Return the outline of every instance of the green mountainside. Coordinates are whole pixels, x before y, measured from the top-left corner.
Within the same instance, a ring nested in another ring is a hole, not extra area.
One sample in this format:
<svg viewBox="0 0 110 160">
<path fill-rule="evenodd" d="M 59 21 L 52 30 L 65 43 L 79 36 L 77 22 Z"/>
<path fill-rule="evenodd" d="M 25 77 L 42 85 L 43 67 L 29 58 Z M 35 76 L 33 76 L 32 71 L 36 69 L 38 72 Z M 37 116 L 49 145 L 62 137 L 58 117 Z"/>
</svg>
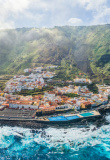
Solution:
<svg viewBox="0 0 110 160">
<path fill-rule="evenodd" d="M 66 75 L 69 75 L 71 69 L 71 74 L 77 72 L 84 72 L 97 80 L 104 79 L 102 78 L 109 80 L 110 76 L 110 25 L 98 25 L 100 26 L 76 27 L 71 27 L 67 26 L 61 27 L 56 27 L 51 29 L 41 28 L 43 29 L 31 28 L 24 28 L 12 30 L 0 30 L 0 74 L 11 74 L 22 73 L 23 69 L 29 67 L 39 66 L 45 64 L 51 64 L 60 65 L 65 68 Z"/>
</svg>

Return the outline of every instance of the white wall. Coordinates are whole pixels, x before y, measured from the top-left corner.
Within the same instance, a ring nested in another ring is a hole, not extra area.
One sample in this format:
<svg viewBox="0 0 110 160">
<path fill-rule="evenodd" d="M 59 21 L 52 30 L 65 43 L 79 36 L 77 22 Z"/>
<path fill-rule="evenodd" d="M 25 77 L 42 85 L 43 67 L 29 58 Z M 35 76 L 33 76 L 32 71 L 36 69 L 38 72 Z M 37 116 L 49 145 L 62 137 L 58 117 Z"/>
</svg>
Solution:
<svg viewBox="0 0 110 160">
<path fill-rule="evenodd" d="M 9 104 L 9 108 L 17 109 L 15 108 L 24 109 L 22 108 L 27 109 L 38 109 L 38 106 L 30 105 L 17 104 L 11 104 L 13 103 Z"/>
</svg>

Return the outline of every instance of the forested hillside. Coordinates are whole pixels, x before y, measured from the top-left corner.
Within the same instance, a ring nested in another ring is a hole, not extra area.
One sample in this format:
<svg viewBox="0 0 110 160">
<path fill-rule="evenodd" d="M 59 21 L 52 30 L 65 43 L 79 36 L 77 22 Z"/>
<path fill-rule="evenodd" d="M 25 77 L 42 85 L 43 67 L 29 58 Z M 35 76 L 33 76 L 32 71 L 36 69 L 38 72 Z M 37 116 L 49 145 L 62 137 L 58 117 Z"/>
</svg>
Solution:
<svg viewBox="0 0 110 160">
<path fill-rule="evenodd" d="M 31 67 L 46 64 L 54 64 L 63 66 L 67 65 L 67 69 L 70 68 L 77 68 L 97 79 L 103 79 L 101 78 L 109 79 L 110 75 L 110 25 L 99 25 L 101 26 L 78 27 L 71 27 L 67 26 L 63 27 L 57 27 L 50 29 L 43 28 L 39 29 L 35 28 L 24 28 L 12 30 L 1 30 L 0 33 L 0 74 L 9 74 L 22 73 L 23 69 L 27 67 Z"/>
</svg>

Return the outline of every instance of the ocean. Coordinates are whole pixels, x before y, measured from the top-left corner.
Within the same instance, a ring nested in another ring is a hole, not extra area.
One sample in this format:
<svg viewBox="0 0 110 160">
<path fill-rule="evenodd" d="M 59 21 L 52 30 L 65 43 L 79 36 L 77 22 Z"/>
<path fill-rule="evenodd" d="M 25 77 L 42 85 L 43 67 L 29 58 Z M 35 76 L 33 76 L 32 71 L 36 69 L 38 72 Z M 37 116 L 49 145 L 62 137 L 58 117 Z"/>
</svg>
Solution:
<svg viewBox="0 0 110 160">
<path fill-rule="evenodd" d="M 105 117 L 108 123 L 107 125 L 103 125 L 97 128 L 97 126 L 90 124 L 91 125 L 85 127 L 77 126 L 56 127 L 51 127 L 43 129 L 31 129 L 16 127 L 12 127 L 6 126 L 0 127 L 0 160 L 110 160 L 110 114 Z"/>
</svg>

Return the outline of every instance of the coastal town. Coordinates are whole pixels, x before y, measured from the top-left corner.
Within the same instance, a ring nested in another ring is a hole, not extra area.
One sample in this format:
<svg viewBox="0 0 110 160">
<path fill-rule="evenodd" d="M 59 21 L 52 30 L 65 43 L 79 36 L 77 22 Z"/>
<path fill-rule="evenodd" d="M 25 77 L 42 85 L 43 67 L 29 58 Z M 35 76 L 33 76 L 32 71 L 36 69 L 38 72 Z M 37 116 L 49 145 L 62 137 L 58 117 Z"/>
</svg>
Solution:
<svg viewBox="0 0 110 160">
<path fill-rule="evenodd" d="M 39 67 L 32 69 L 28 68 L 24 70 L 24 74 L 15 76 L 7 82 L 4 91 L 0 90 L 0 112 L 0 117 L 6 117 L 6 113 L 9 112 L 11 113 L 11 116 L 20 117 L 27 117 L 27 114 L 20 114 L 14 115 L 13 110 L 23 110 L 28 111 L 28 113 L 32 113 L 30 117 L 34 117 L 37 115 L 42 111 L 44 115 L 48 115 L 49 114 L 57 112 L 55 111 L 73 110 L 75 113 L 81 110 L 86 110 L 96 108 L 102 105 L 106 105 L 109 101 L 108 97 L 110 96 L 110 86 L 102 85 L 97 85 L 99 94 L 92 93 L 87 86 L 87 84 L 92 84 L 92 82 L 90 79 L 80 78 L 76 77 L 73 81 L 73 83 L 62 87 L 57 86 L 53 86 L 51 90 L 43 92 L 43 94 L 30 95 L 26 95 L 26 96 L 18 94 L 19 93 L 23 90 L 33 90 L 37 89 L 41 90 L 45 87 L 48 87 L 48 82 L 52 81 L 52 79 L 56 76 L 55 72 L 49 71 L 49 69 L 53 68 L 57 68 L 57 66 L 49 66 L 47 67 Z M 75 85 L 75 83 L 77 83 L 80 85 Z"/>
</svg>

